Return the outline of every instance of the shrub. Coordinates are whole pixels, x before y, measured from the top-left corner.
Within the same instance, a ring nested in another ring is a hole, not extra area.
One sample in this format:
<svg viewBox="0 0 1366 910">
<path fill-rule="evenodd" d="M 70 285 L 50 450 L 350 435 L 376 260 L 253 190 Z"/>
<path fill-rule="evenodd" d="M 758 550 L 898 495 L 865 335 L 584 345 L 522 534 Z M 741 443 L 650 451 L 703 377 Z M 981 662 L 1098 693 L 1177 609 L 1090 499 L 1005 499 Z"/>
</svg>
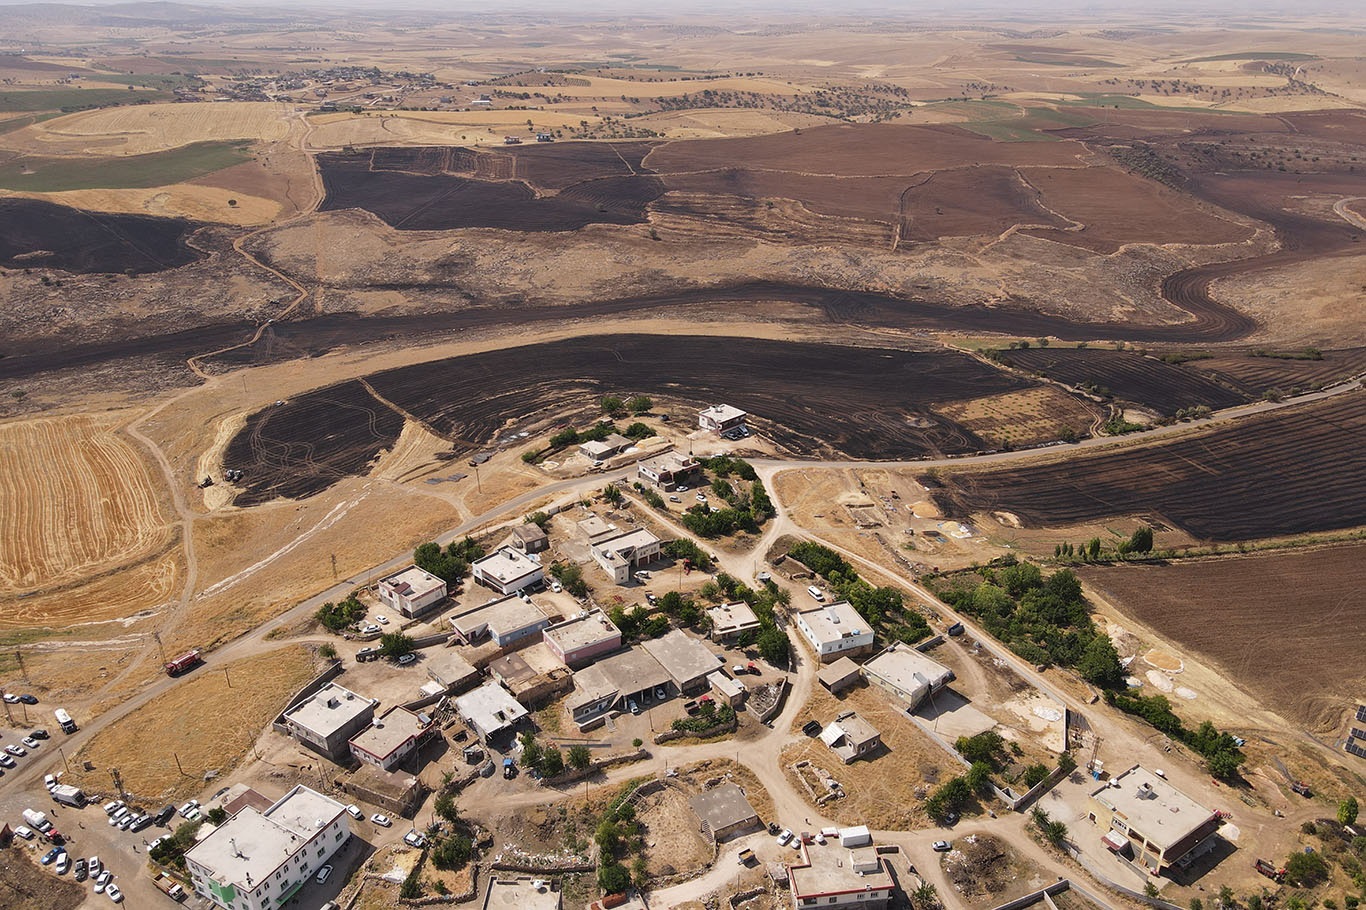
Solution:
<svg viewBox="0 0 1366 910">
<path fill-rule="evenodd" d="M 390 632 L 382 635 L 380 639 L 380 652 L 383 657 L 399 657 L 413 652 L 415 648 L 413 639 L 401 632 Z"/>
<path fill-rule="evenodd" d="M 353 594 L 339 604 L 330 602 L 324 603 L 316 612 L 315 617 L 324 627 L 333 632 L 340 632 L 353 625 L 367 613 L 365 606 Z"/>
<path fill-rule="evenodd" d="M 442 838 L 432 849 L 430 855 L 433 865 L 439 869 L 453 871 L 464 867 L 470 860 L 473 849 L 473 842 L 469 837 L 457 834 Z"/>
<path fill-rule="evenodd" d="M 1319 853 L 1296 852 L 1290 855 L 1285 864 L 1286 873 L 1286 880 L 1291 884 L 1306 887 L 1314 886 L 1327 879 L 1329 871 L 1326 862 Z"/>
<path fill-rule="evenodd" d="M 576 770 L 582 771 L 590 766 L 592 760 L 590 751 L 587 746 L 580 744 L 570 748 L 568 755 L 569 764 Z M 634 744 L 639 748 L 640 740 L 636 739 Z"/>
<path fill-rule="evenodd" d="M 599 888 L 606 894 L 622 893 L 631 885 L 631 876 L 629 870 L 618 862 L 613 861 L 600 867 L 597 875 Z"/>
</svg>

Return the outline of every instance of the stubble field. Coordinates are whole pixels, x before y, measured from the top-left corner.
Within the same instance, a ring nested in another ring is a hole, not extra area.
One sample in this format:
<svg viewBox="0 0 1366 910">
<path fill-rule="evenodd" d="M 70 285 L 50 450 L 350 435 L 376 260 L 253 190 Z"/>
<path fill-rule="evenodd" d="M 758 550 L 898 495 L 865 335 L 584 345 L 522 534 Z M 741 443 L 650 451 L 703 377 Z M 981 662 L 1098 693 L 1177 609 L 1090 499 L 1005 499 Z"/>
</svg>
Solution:
<svg viewBox="0 0 1366 910">
<path fill-rule="evenodd" d="M 1336 726 L 1346 702 L 1366 684 L 1366 668 L 1360 657 L 1366 650 L 1366 589 L 1361 585 L 1359 568 L 1366 555 L 1366 544 L 1358 543 L 1310 551 L 1260 554 L 1148 566 L 1088 567 L 1081 570 L 1082 577 L 1120 610 L 1214 664 L 1226 676 L 1276 712 L 1308 727 Z"/>
<path fill-rule="evenodd" d="M 176 537 L 158 483 L 139 453 L 115 431 L 115 419 L 82 415 L 0 424 L 0 560 L 0 595 L 12 595 L 72 585 L 117 568 L 143 562 L 165 551 Z M 89 604 L 90 614 L 103 613 L 98 604 Z M 3 614 L 11 620 L 17 617 L 8 608 Z"/>
</svg>

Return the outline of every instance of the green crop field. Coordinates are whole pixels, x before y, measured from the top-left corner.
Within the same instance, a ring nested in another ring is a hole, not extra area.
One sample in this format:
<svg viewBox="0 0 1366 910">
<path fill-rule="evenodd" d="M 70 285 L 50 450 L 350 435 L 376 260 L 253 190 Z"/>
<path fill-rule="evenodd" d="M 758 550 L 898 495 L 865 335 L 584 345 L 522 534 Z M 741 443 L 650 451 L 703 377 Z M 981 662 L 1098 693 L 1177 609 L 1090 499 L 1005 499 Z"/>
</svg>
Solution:
<svg viewBox="0 0 1366 910">
<path fill-rule="evenodd" d="M 210 142 L 194 144 L 177 149 L 148 155 L 106 159 L 39 157 L 35 156 L 17 157 L 0 163 L 0 188 L 33 192 L 55 192 L 89 189 L 147 188 L 183 182 L 249 160 L 248 144 L 240 142 Z"/>
<path fill-rule="evenodd" d="M 1266 60 L 1300 61 L 1318 59 L 1315 55 L 1295 52 L 1242 52 L 1197 58 L 1186 62 L 1206 62 L 1240 60 L 1251 60 L 1255 59 Z"/>
<path fill-rule="evenodd" d="M 0 93 L 0 112 L 70 111 L 135 103 L 144 103 L 173 100 L 174 96 L 168 92 L 107 89 L 68 89 L 58 90 L 14 91 Z"/>
</svg>

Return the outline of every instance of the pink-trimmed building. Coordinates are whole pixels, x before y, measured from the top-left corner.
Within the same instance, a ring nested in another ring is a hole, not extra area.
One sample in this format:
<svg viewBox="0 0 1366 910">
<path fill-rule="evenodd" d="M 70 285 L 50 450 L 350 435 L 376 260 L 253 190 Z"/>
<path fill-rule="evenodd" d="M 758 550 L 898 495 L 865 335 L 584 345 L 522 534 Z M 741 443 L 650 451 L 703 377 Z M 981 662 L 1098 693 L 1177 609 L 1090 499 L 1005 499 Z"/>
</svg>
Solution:
<svg viewBox="0 0 1366 910">
<path fill-rule="evenodd" d="M 550 651 L 567 666 L 575 668 L 587 665 L 600 657 L 621 649 L 622 639 L 620 631 L 600 609 L 594 609 L 544 629 L 543 638 Z"/>
</svg>

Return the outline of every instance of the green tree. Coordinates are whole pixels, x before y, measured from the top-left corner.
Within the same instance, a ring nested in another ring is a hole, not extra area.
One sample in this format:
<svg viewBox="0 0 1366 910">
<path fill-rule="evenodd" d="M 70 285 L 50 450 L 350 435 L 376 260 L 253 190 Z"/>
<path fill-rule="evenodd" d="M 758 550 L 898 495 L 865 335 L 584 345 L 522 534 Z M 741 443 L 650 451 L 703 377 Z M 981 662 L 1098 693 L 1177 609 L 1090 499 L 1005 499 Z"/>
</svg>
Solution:
<svg viewBox="0 0 1366 910">
<path fill-rule="evenodd" d="M 539 770 L 543 755 L 543 750 L 541 746 L 536 740 L 534 734 L 529 731 L 523 731 L 518 738 L 522 746 L 522 763 L 527 767 Z"/>
<path fill-rule="evenodd" d="M 615 395 L 608 395 L 602 397 L 599 404 L 603 412 L 612 415 L 622 412 L 625 406 L 623 399 Z"/>
<path fill-rule="evenodd" d="M 762 659 L 776 667 L 787 668 L 789 659 L 790 644 L 786 635 L 774 626 L 760 632 L 756 640 L 756 646 Z"/>
<path fill-rule="evenodd" d="M 992 766 L 984 762 L 978 761 L 972 763 L 965 777 L 969 788 L 975 794 L 985 797 L 991 794 L 992 780 L 991 782 Z"/>
<path fill-rule="evenodd" d="M 1148 526 L 1143 526 L 1134 531 L 1129 540 L 1131 552 L 1140 553 L 1148 553 L 1152 551 L 1154 534 L 1153 529 Z"/>
<path fill-rule="evenodd" d="M 632 422 L 626 429 L 623 435 L 634 440 L 639 440 L 655 436 L 656 434 L 652 428 L 641 422 Z"/>
<path fill-rule="evenodd" d="M 1355 824 L 1358 815 L 1359 809 L 1358 803 L 1355 797 L 1350 796 L 1339 802 L 1337 813 L 1337 818 L 1340 824 L 1347 826 L 1351 826 Z"/>
<path fill-rule="evenodd" d="M 545 777 L 553 777 L 563 773 L 565 766 L 564 758 L 559 748 L 553 746 L 543 750 L 539 770 Z"/>
<path fill-rule="evenodd" d="M 923 881 L 912 894 L 913 906 L 919 910 L 932 910 L 940 906 L 936 888 L 931 882 Z"/>
<path fill-rule="evenodd" d="M 524 523 L 531 524 L 535 524 L 543 530 L 547 530 L 551 519 L 550 515 L 544 511 L 537 511 L 524 516 Z"/>
<path fill-rule="evenodd" d="M 334 660 L 337 656 L 337 650 L 331 643 L 325 643 L 319 647 L 318 652 L 319 656 L 326 660 Z"/>
<path fill-rule="evenodd" d="M 1313 853 L 1296 852 L 1291 854 L 1285 864 L 1287 881 L 1293 885 L 1305 887 L 1312 887 L 1327 879 L 1329 869 L 1321 854 Z"/>
<path fill-rule="evenodd" d="M 570 765 L 576 770 L 582 771 L 590 766 L 592 759 L 591 752 L 587 746 L 580 744 L 570 747 L 568 754 L 568 760 Z"/>
<path fill-rule="evenodd" d="M 204 815 L 208 822 L 216 827 L 219 826 L 228 819 L 228 815 L 227 810 L 220 806 L 211 809 Z"/>
<path fill-rule="evenodd" d="M 385 657 L 397 658 L 413 652 L 415 648 L 413 639 L 401 632 L 390 632 L 382 635 L 380 639 L 380 654 Z"/>
<path fill-rule="evenodd" d="M 434 800 L 433 809 L 436 815 L 444 820 L 453 824 L 458 821 L 458 812 L 454 797 L 449 793 L 442 793 Z"/>
<path fill-rule="evenodd" d="M 469 861 L 473 851 L 473 842 L 469 837 L 457 834 L 441 838 L 430 852 L 431 861 L 436 868 L 451 871 L 462 869 Z"/>
<path fill-rule="evenodd" d="M 957 751 L 970 763 L 982 762 L 993 770 L 1002 767 L 1005 762 L 1004 754 L 1005 742 L 1001 735 L 991 730 L 969 737 L 959 737 L 955 744 Z"/>
<path fill-rule="evenodd" d="M 640 415 L 648 412 L 652 409 L 654 404 L 651 398 L 645 395 L 636 395 L 627 400 L 626 405 L 627 409 L 633 414 Z"/>
<path fill-rule="evenodd" d="M 315 614 L 315 618 L 326 628 L 330 631 L 339 633 L 358 622 L 367 612 L 365 606 L 352 594 L 345 600 L 338 604 L 330 602 L 324 603 Z"/>
<path fill-rule="evenodd" d="M 631 883 L 631 876 L 629 870 L 618 862 L 614 861 L 600 866 L 598 873 L 598 884 L 601 891 L 605 894 L 623 893 L 628 889 Z"/>
<path fill-rule="evenodd" d="M 1084 679 L 1096 685 L 1104 687 L 1116 687 L 1123 684 L 1124 672 L 1117 651 L 1108 635 L 1098 634 L 1087 645 L 1076 665 L 1076 669 Z"/>
<path fill-rule="evenodd" d="M 1215 753 L 1207 757 L 1206 761 L 1208 769 L 1213 776 L 1219 779 L 1232 782 L 1239 778 L 1239 767 L 1243 760 L 1243 756 L 1235 751 L 1224 750 Z"/>
</svg>

